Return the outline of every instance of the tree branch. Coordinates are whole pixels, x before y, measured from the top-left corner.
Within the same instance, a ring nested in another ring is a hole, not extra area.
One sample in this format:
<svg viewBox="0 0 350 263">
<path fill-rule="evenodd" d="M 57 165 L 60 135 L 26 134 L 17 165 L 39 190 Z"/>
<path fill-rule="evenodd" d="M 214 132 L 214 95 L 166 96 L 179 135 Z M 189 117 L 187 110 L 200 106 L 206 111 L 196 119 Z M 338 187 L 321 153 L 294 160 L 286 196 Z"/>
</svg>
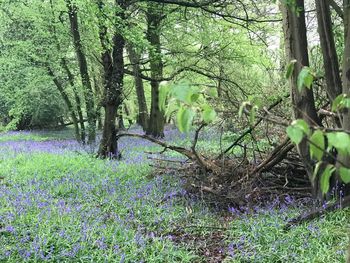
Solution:
<svg viewBox="0 0 350 263">
<path fill-rule="evenodd" d="M 328 0 L 329 4 L 342 19 L 344 19 L 344 13 L 341 7 L 333 0 Z"/>
</svg>

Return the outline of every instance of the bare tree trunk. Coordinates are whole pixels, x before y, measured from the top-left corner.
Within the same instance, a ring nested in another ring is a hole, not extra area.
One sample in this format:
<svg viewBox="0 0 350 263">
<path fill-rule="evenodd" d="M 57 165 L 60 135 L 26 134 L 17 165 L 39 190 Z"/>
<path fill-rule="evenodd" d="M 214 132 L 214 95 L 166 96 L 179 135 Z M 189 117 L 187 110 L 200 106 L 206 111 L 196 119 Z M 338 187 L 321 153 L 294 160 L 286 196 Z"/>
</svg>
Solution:
<svg viewBox="0 0 350 263">
<path fill-rule="evenodd" d="M 304 0 L 296 0 L 296 7 L 297 12 L 288 4 L 281 2 L 281 6 L 283 17 L 283 25 L 285 40 L 285 45 L 287 61 L 297 60 L 297 62 L 290 80 L 291 94 L 294 117 L 297 119 L 302 119 L 311 125 L 321 125 L 315 106 L 313 93 L 312 89 L 305 88 L 298 92 L 297 83 L 297 78 L 302 68 L 309 65 L 305 19 Z M 310 157 L 308 144 L 305 138 L 298 146 L 298 150 L 306 169 L 313 188 L 313 194 L 315 198 L 320 198 L 319 181 L 313 181 L 313 163 Z"/>
<path fill-rule="evenodd" d="M 138 54 L 134 47 L 129 43 L 127 46 L 130 62 L 132 63 L 134 79 L 137 98 L 139 111 L 138 112 L 137 121 L 142 127 L 144 131 L 147 131 L 147 128 L 149 120 L 147 105 L 145 95 L 143 81 L 141 77 L 140 58 L 140 54 Z"/>
<path fill-rule="evenodd" d="M 80 134 L 81 142 L 84 143 L 85 143 L 86 137 L 85 127 L 83 114 L 81 106 L 81 100 L 78 92 L 75 85 L 74 81 L 74 77 L 70 70 L 68 66 L 68 64 L 65 58 L 62 58 L 61 61 L 62 66 L 64 70 L 65 70 L 68 77 L 68 79 L 73 91 L 76 104 L 76 107 L 79 119 L 81 133 Z"/>
<path fill-rule="evenodd" d="M 83 86 L 84 88 L 84 92 L 86 105 L 86 109 L 89 126 L 88 129 L 89 133 L 88 134 L 88 143 L 93 143 L 96 139 L 96 117 L 94 97 L 91 83 L 89 75 L 86 56 L 83 50 L 83 46 L 82 46 L 79 28 L 77 11 L 77 7 L 69 0 L 66 0 L 68 11 L 72 37 L 73 37 L 73 42 L 75 49 L 77 59 L 79 64 L 79 68 Z"/>
<path fill-rule="evenodd" d="M 118 129 L 121 130 L 126 130 L 124 123 L 124 118 L 122 112 L 121 113 L 119 109 L 117 115 L 118 126 Z"/>
<path fill-rule="evenodd" d="M 323 56 L 325 73 L 325 77 L 327 85 L 326 90 L 329 98 L 331 102 L 339 95 L 342 93 L 342 81 L 341 81 L 338 57 L 336 50 L 332 27 L 332 23 L 330 10 L 329 1 L 325 0 L 316 0 L 316 7 L 318 22 L 318 30 L 320 37 L 320 42 Z M 331 179 L 330 188 L 333 192 L 332 194 L 337 197 L 348 188 L 348 186 L 344 186 L 340 179 L 338 174 L 334 174 Z M 341 125 L 340 120 L 336 124 L 339 128 Z M 330 198 L 333 198 L 334 196 L 329 195 Z"/>
<path fill-rule="evenodd" d="M 96 75 L 97 73 L 97 75 L 101 74 L 102 77 L 103 73 L 101 72 L 99 72 L 95 73 L 95 70 L 92 70 L 94 86 L 95 98 L 96 104 L 96 112 L 97 128 L 98 130 L 102 130 L 103 128 L 103 122 L 101 114 L 102 105 L 101 104 L 101 98 L 103 94 L 103 87 L 100 87 L 104 85 L 103 84 L 102 85 Z"/>
<path fill-rule="evenodd" d="M 103 105 L 105 109 L 105 115 L 103 131 L 99 149 L 98 156 L 102 158 L 119 158 L 120 154 L 118 148 L 116 122 L 117 110 L 122 102 L 122 97 L 124 73 L 124 60 L 123 53 L 125 44 L 125 40 L 119 27 L 115 28 L 116 32 L 113 38 L 113 49 L 112 56 L 110 55 L 110 51 L 108 47 L 107 30 L 100 18 L 100 40 L 103 50 L 102 59 L 105 73 L 104 84 L 105 88 Z M 116 4 L 119 7 L 116 16 L 123 20 L 125 19 L 126 0 L 116 0 Z M 101 12 L 103 7 L 103 2 L 99 0 L 98 4 Z"/>
<path fill-rule="evenodd" d="M 332 102 L 336 97 L 342 93 L 342 85 L 340 75 L 338 58 L 336 50 L 332 27 L 331 14 L 328 0 L 316 0 L 316 7 L 318 22 L 318 30 L 320 37 L 320 41 L 324 63 L 326 83 L 327 83 L 327 88 L 326 86 L 327 94 Z"/>
<path fill-rule="evenodd" d="M 74 83 L 74 77 L 69 68 L 68 63 L 65 57 L 61 57 L 61 65 L 66 73 L 68 78 L 68 80 L 72 88 L 75 98 L 76 105 L 76 109 L 78 114 L 80 126 L 80 139 L 78 140 L 85 144 L 85 127 L 84 120 L 81 107 L 81 102 Z M 51 25 L 50 26 L 51 31 L 52 29 L 53 37 L 54 39 L 56 44 L 57 50 L 57 52 L 62 53 L 61 47 L 59 39 L 57 35 L 56 27 L 54 23 L 55 18 L 55 14 L 53 4 L 53 0 L 50 0 L 50 4 L 52 15 L 53 20 Z"/>
<path fill-rule="evenodd" d="M 147 134 L 156 137 L 164 137 L 164 128 L 165 120 L 164 113 L 160 110 L 159 103 L 159 79 L 161 79 L 163 75 L 163 64 L 161 54 L 160 29 L 161 28 L 162 14 L 159 9 L 159 4 L 148 3 L 147 12 L 147 38 L 150 44 L 149 54 L 150 58 L 151 79 L 151 108 L 150 119 L 148 127 Z"/>
<path fill-rule="evenodd" d="M 77 141 L 80 142 L 80 133 L 78 124 L 78 120 L 74 111 L 74 108 L 69 98 L 67 93 L 66 93 L 62 83 L 61 82 L 56 76 L 54 72 L 50 66 L 47 66 L 47 70 L 50 77 L 51 76 L 54 82 L 64 101 L 68 109 L 70 116 L 71 116 L 75 132 L 75 136 Z"/>
</svg>

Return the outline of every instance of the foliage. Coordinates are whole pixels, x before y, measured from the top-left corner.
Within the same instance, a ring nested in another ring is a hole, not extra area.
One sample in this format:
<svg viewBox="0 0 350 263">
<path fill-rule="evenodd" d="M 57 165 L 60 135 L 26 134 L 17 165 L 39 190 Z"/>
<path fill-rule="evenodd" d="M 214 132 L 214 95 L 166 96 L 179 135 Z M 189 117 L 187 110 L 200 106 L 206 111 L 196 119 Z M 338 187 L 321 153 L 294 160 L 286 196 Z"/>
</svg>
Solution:
<svg viewBox="0 0 350 263">
<path fill-rule="evenodd" d="M 199 115 L 200 121 L 206 124 L 212 123 L 216 118 L 217 114 L 210 104 L 208 103 L 209 99 L 217 97 L 217 92 L 215 88 L 200 88 L 196 86 L 191 86 L 187 81 L 172 85 L 163 85 L 160 90 L 160 108 L 164 111 L 167 118 L 171 118 L 172 114 L 176 111 L 177 126 L 181 132 L 189 132 L 193 121 L 197 114 Z"/>
<path fill-rule="evenodd" d="M 314 170 L 314 179 L 318 176 L 320 176 L 320 182 L 322 193 L 324 194 L 328 193 L 330 186 L 330 180 L 334 172 L 339 173 L 341 180 L 345 183 L 350 183 L 350 178 L 349 167 L 344 167 L 344 163 L 340 163 L 340 167 L 337 167 L 333 164 L 327 164 L 326 167 L 320 170 L 325 155 L 332 156 L 333 148 L 341 155 L 350 156 L 350 134 L 344 131 L 324 131 L 320 128 L 310 127 L 306 121 L 302 119 L 297 119 L 292 122 L 290 126 L 288 126 L 286 130 L 288 135 L 292 142 L 298 145 L 304 140 L 308 141 L 310 155 L 317 163 Z M 309 67 L 305 67 L 299 72 L 297 83 L 300 92 L 305 87 L 310 88 L 313 82 L 313 75 Z M 331 107 L 333 111 L 339 111 L 345 108 L 349 108 L 349 100 L 345 94 L 342 94 L 333 100 L 332 107 Z M 290 71 L 289 67 L 287 70 Z"/>
</svg>

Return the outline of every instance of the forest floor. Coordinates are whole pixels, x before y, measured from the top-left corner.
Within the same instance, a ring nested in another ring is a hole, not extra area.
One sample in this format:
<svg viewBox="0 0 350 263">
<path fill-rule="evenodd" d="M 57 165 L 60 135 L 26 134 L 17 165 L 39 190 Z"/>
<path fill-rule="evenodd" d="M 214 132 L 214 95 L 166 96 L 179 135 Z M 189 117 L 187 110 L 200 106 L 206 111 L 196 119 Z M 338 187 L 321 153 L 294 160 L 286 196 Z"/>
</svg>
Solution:
<svg viewBox="0 0 350 263">
<path fill-rule="evenodd" d="M 94 157 L 95 146 L 82 146 L 74 141 L 70 130 L 54 132 L 9 132 L 0 134 L 0 178 L 0 210 L 0 262 L 204 262 L 345 262 L 345 251 L 349 241 L 348 236 L 350 210 L 346 209 L 328 214 L 316 220 L 293 227 L 288 231 L 282 230 L 287 220 L 308 209 L 307 201 L 288 196 L 276 199 L 265 205 L 239 209 L 208 204 L 205 199 L 187 193 L 182 187 L 181 175 L 154 173 L 153 161 L 146 152 L 156 152 L 162 149 L 142 139 L 120 138 L 120 147 L 123 156 L 123 160 L 99 160 Z M 208 130 L 198 141 L 198 150 L 216 152 L 218 132 Z M 166 141 L 180 145 L 190 145 L 191 137 L 169 129 L 166 133 Z M 172 152 L 166 152 L 166 158 L 181 162 L 182 157 Z M 158 154 L 153 154 L 152 158 L 159 158 Z"/>
</svg>

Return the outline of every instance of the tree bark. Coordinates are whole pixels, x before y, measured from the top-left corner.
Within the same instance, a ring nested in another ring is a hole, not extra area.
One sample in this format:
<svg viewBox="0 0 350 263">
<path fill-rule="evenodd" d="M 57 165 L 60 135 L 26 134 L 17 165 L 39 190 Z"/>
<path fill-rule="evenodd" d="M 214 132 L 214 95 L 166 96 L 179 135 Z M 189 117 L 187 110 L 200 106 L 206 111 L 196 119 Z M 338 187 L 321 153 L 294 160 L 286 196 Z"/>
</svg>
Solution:
<svg viewBox="0 0 350 263">
<path fill-rule="evenodd" d="M 350 27 L 346 26 L 345 29 L 345 47 L 343 56 L 342 75 L 343 86 L 342 87 L 342 93 L 349 97 L 350 97 Z M 343 130 L 350 132 L 350 110 L 347 108 L 345 108 L 342 113 L 343 113 Z M 350 21 L 350 0 L 344 0 L 344 24 L 349 25 Z M 339 154 L 339 161 L 343 164 L 350 168 L 350 159 L 348 154 L 343 155 Z M 344 187 L 344 194 L 349 195 L 350 193 L 349 184 Z"/>
<path fill-rule="evenodd" d="M 318 22 L 318 30 L 320 37 L 320 41 L 324 63 L 325 75 L 326 83 L 327 85 L 326 90 L 329 98 L 331 102 L 339 95 L 342 93 L 342 81 L 341 81 L 338 57 L 336 50 L 332 27 L 330 8 L 328 0 L 316 0 L 316 7 Z M 343 192 L 350 187 L 346 186 L 346 188 L 341 181 L 338 174 L 336 174 L 331 177 L 330 189 L 335 192 L 331 193 L 336 196 L 335 197 L 339 197 L 341 192 Z M 341 125 L 340 121 L 338 121 L 337 126 L 340 127 Z M 329 198 L 333 198 L 334 196 L 328 195 Z M 337 164 L 338 168 L 341 165 Z M 343 159 L 344 163 L 346 161 Z"/>
<path fill-rule="evenodd" d="M 134 47 L 129 43 L 127 46 L 130 61 L 132 65 L 133 69 L 133 73 L 134 79 L 137 98 L 138 104 L 138 110 L 137 123 L 142 127 L 144 131 L 147 131 L 147 128 L 149 120 L 147 105 L 145 95 L 143 81 L 141 77 L 140 58 L 140 54 L 138 54 Z"/>
<path fill-rule="evenodd" d="M 310 125 L 321 125 L 315 106 L 314 98 L 312 89 L 303 88 L 300 92 L 297 87 L 297 78 L 302 68 L 309 65 L 305 19 L 304 0 L 295 0 L 296 7 L 294 8 L 288 4 L 281 2 L 281 6 L 283 17 L 283 25 L 285 40 L 285 45 L 287 61 L 297 60 L 296 61 L 293 73 L 290 79 L 290 83 L 292 103 L 294 116 L 297 119 L 303 119 Z M 314 166 L 309 154 L 308 142 L 304 139 L 297 147 L 300 155 L 306 168 L 308 176 L 313 188 L 313 196 L 318 199 L 320 196 L 319 182 L 313 180 L 313 170 Z"/>
<path fill-rule="evenodd" d="M 124 123 L 124 119 L 123 114 L 121 111 L 123 110 L 121 109 L 119 110 L 118 111 L 117 115 L 118 125 L 118 129 L 121 130 L 126 130 Z"/>
<path fill-rule="evenodd" d="M 340 75 L 338 57 L 336 50 L 332 27 L 331 15 L 328 0 L 316 0 L 316 7 L 318 22 L 318 30 L 320 38 L 320 42 L 321 46 L 324 63 L 325 75 L 327 87 L 326 88 L 327 94 L 332 102 L 336 97 L 342 93 L 342 85 Z"/>
<path fill-rule="evenodd" d="M 77 9 L 76 5 L 69 0 L 66 0 L 68 11 L 72 37 L 73 37 L 73 42 L 79 66 L 80 73 L 84 90 L 86 109 L 89 127 L 88 128 L 88 143 L 93 143 L 96 139 L 96 118 L 95 105 L 93 91 L 89 75 L 87 61 L 86 56 L 83 49 L 79 28 Z"/>
<path fill-rule="evenodd" d="M 149 53 L 150 60 L 151 78 L 151 107 L 150 120 L 148 125 L 147 134 L 156 137 L 164 137 L 164 128 L 165 120 L 164 113 L 160 110 L 159 103 L 159 88 L 160 80 L 163 75 L 163 64 L 161 54 L 160 30 L 161 28 L 162 14 L 159 9 L 158 4 L 148 3 L 147 10 L 147 38 L 150 44 Z"/>
<path fill-rule="evenodd" d="M 81 142 L 84 143 L 85 143 L 86 138 L 86 134 L 84 121 L 83 112 L 81 106 L 81 100 L 75 85 L 74 81 L 74 77 L 70 70 L 68 66 L 67 60 L 64 58 L 62 58 L 61 61 L 62 66 L 66 73 L 68 78 L 68 80 L 71 86 L 73 91 L 76 104 L 76 107 L 79 119 L 80 127 L 80 134 Z"/>
<path fill-rule="evenodd" d="M 105 86 L 104 95 L 103 106 L 105 110 L 105 115 L 103 131 L 99 149 L 98 156 L 102 158 L 120 158 L 120 154 L 118 150 L 117 133 L 116 123 L 117 111 L 122 102 L 122 97 L 124 73 L 124 61 L 123 52 L 125 44 L 125 40 L 118 25 L 115 29 L 116 31 L 113 40 L 113 49 L 112 56 L 108 47 L 107 30 L 100 18 L 100 41 L 103 49 L 102 58 L 104 70 L 104 88 Z M 116 5 L 119 6 L 116 16 L 123 20 L 125 19 L 126 0 L 116 0 Z M 101 0 L 99 4 L 100 11 L 102 12 L 103 4 Z"/>
</svg>

